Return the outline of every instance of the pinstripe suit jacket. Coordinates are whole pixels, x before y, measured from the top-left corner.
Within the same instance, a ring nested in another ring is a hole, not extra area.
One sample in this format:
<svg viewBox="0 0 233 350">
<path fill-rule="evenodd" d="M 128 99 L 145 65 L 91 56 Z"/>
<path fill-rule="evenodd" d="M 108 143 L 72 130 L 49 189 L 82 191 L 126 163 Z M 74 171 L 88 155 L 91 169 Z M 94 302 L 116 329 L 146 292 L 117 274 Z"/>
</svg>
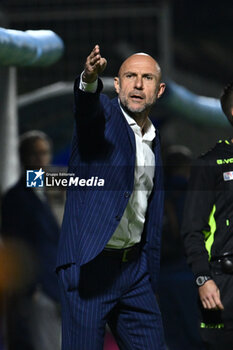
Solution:
<svg viewBox="0 0 233 350">
<path fill-rule="evenodd" d="M 100 93 L 102 89 L 102 83 L 99 79 L 96 93 L 90 93 L 79 90 L 79 77 L 75 83 L 74 91 L 75 99 L 75 126 L 69 168 L 69 172 L 73 173 L 80 178 L 89 178 L 93 176 L 104 179 L 105 183 L 104 187 L 80 187 L 68 189 L 60 242 L 58 252 L 57 267 L 72 263 L 80 266 L 91 260 L 102 251 L 117 227 L 126 207 L 134 186 L 134 172 L 136 153 L 135 136 L 120 109 L 117 98 L 110 100 L 107 96 Z M 155 168 L 154 189 L 150 195 L 143 235 L 148 256 L 149 268 L 153 288 L 155 289 L 158 275 L 160 255 L 160 242 L 163 208 L 163 195 L 162 172 L 158 132 L 152 147 L 155 154 Z"/>
</svg>

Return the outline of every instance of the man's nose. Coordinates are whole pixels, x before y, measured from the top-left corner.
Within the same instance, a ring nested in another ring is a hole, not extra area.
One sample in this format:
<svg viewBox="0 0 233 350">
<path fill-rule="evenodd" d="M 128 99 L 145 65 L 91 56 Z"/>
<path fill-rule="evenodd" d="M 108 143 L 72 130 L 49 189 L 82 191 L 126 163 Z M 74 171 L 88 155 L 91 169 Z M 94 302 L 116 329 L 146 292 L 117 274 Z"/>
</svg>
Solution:
<svg viewBox="0 0 233 350">
<path fill-rule="evenodd" d="M 139 89 L 143 89 L 143 80 L 141 76 L 137 76 L 135 80 L 135 88 Z"/>
</svg>

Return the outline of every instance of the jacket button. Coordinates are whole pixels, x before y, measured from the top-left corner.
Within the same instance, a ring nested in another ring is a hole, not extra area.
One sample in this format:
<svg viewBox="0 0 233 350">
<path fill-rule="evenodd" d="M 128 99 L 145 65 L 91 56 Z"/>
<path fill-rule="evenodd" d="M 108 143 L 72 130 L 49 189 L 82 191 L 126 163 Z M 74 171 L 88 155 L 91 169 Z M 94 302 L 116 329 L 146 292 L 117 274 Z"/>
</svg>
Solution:
<svg viewBox="0 0 233 350">
<path fill-rule="evenodd" d="M 130 196 L 130 192 L 126 191 L 124 194 L 125 199 L 126 198 L 129 198 Z"/>
<path fill-rule="evenodd" d="M 116 217 L 115 217 L 117 221 L 120 221 L 121 217 L 120 215 L 116 215 Z"/>
</svg>

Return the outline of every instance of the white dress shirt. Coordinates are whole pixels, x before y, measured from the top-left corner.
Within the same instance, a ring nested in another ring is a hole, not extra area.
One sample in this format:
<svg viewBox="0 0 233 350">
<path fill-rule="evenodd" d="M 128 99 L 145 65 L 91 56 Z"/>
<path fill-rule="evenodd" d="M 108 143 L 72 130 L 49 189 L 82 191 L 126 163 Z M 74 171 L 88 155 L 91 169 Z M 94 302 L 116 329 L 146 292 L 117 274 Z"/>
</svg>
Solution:
<svg viewBox="0 0 233 350">
<path fill-rule="evenodd" d="M 148 203 L 148 199 L 151 193 L 153 186 L 155 163 L 155 158 L 152 149 L 152 143 L 156 135 L 154 127 L 149 118 L 146 121 L 144 128 L 144 133 L 142 136 L 141 128 L 132 117 L 131 117 L 120 107 L 123 114 L 134 133 L 136 146 L 136 153 L 134 177 L 134 188 L 122 217 L 117 228 L 106 246 L 107 248 L 120 249 L 132 246 L 140 242 L 143 230 Z M 97 88 L 97 81 L 90 84 L 82 81 L 81 78 L 79 88 L 84 91 L 95 92 Z"/>
</svg>

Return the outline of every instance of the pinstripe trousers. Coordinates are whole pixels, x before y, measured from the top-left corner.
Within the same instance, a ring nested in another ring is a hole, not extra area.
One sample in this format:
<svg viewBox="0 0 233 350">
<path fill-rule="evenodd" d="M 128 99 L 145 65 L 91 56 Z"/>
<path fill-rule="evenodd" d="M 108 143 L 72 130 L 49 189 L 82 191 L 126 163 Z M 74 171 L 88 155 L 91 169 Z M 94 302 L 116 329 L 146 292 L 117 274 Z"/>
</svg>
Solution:
<svg viewBox="0 0 233 350">
<path fill-rule="evenodd" d="M 103 348 L 105 327 L 107 322 L 110 327 L 121 350 L 165 350 L 163 331 L 160 312 L 149 279 L 146 254 L 143 250 L 135 260 L 128 262 L 122 262 L 111 257 L 104 256 L 101 254 L 85 265 L 80 268 L 74 264 L 59 270 L 58 275 L 61 294 L 62 314 L 62 350 L 102 350 Z"/>
</svg>

